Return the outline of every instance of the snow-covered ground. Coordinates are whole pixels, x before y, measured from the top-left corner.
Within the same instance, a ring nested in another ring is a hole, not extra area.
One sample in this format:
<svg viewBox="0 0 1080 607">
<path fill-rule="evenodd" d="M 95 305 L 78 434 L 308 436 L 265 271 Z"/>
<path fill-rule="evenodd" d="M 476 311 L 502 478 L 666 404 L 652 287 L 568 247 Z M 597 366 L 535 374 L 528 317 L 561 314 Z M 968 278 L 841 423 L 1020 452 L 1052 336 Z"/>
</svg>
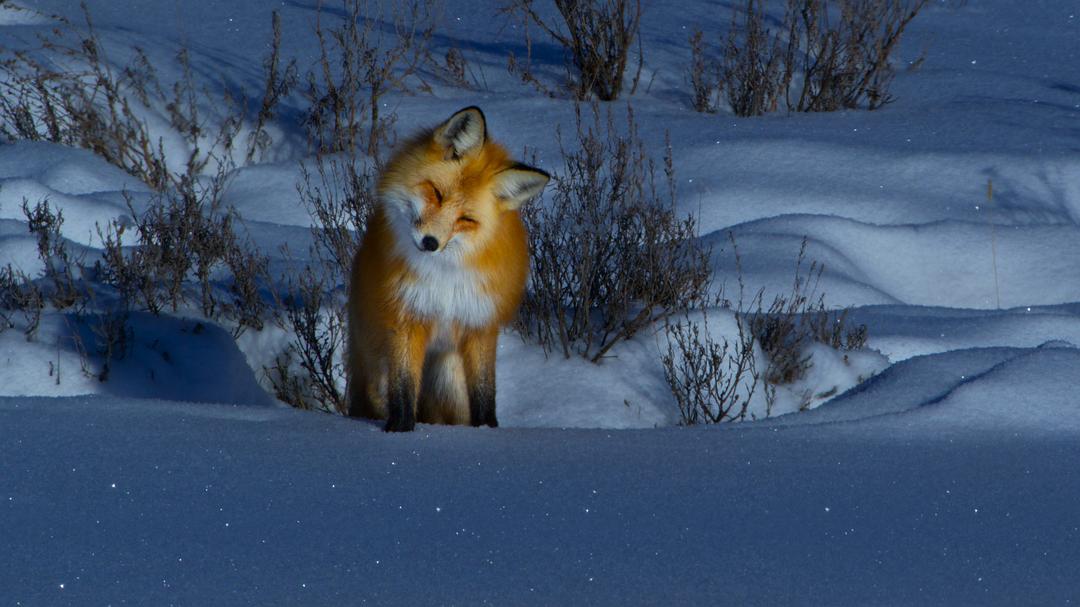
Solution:
<svg viewBox="0 0 1080 607">
<path fill-rule="evenodd" d="M 593 430 L 424 428 L 409 436 L 386 435 L 373 425 L 286 410 L 110 397 L 3 399 L 0 403 L 4 473 L 0 503 L 5 549 L 0 589 L 6 604 L 420 605 L 715 604 L 982 605 L 1069 604 L 1076 601 L 1080 541 L 1077 414 L 1066 380 L 1036 385 L 1025 377 L 1076 370 L 1080 358 L 1068 349 L 1034 355 L 1000 351 L 949 355 L 946 361 L 913 359 L 838 406 L 882 413 L 870 419 L 799 426 L 743 424 L 737 427 L 606 431 Z M 981 423 L 987 388 L 999 385 L 1011 404 L 1024 390 L 1042 405 L 1015 428 L 1009 415 Z M 936 403 L 935 383 L 953 387 L 960 372 L 983 373 L 983 379 L 955 387 Z M 1046 431 L 1071 415 L 1071 430 Z M 892 401 L 914 391 L 908 402 Z"/>
<path fill-rule="evenodd" d="M 730 24 L 727 2 L 646 3 L 642 88 L 630 99 L 643 137 L 657 152 L 670 131 L 682 210 L 698 215 L 719 282 L 735 275 L 734 235 L 747 288 L 787 292 L 804 238 L 809 259 L 826 264 L 820 287 L 831 307 L 853 306 L 853 321 L 868 325 L 872 354 L 847 361 L 881 373 L 812 411 L 723 427 L 682 428 L 658 360 L 659 336 L 643 335 L 600 365 L 551 357 L 507 332 L 499 351 L 499 430 L 424 426 L 409 436 L 386 436 L 373 424 L 288 409 L 267 394 L 261 372 L 285 340 L 280 330 L 250 331 L 234 342 L 226 329 L 193 319 L 134 316 L 135 348 L 104 383 L 81 373 L 69 318 L 48 313 L 33 343 L 16 330 L 0 332 L 0 560 L 0 600 L 5 604 L 905 604 L 1069 604 L 1080 601 L 1080 117 L 1080 8 L 1055 0 L 934 2 L 913 22 L 897 56 L 896 101 L 879 111 L 749 118 L 696 114 L 689 109 L 687 36 L 701 26 L 718 45 Z M 272 7 L 283 15 L 283 50 L 306 71 L 317 53 L 312 2 L 90 0 L 95 27 L 111 56 L 121 63 L 132 45 L 143 47 L 165 78 L 177 77 L 175 52 L 188 47 L 196 79 L 259 92 Z M 461 48 L 479 85 L 471 90 L 436 84 L 431 94 L 390 96 L 399 134 L 436 123 L 466 104 L 484 108 L 492 135 L 517 153 L 527 146 L 545 170 L 562 169 L 555 127 L 572 133 L 574 110 L 569 101 L 546 98 L 506 73 L 507 53 L 524 54 L 522 35 L 490 2 L 446 0 L 434 51 Z M 45 198 L 65 213 L 64 234 L 73 246 L 99 248 L 95 226 L 127 214 L 124 193 L 144 201 L 148 188 L 87 151 L 27 142 L 0 146 L 0 258 L 34 274 L 41 267 L 19 203 Z M 280 263 L 279 245 L 304 253 L 311 220 L 295 194 L 304 148 L 295 128 L 282 123 L 263 161 L 235 170 L 227 195 L 255 243 Z M 53 26 L 53 13 L 79 19 L 71 0 L 18 0 L 0 5 L 0 44 L 19 47 Z M 822 351 L 811 374 L 813 394 L 848 389 L 862 372 Z M 537 43 L 538 74 L 552 79 L 562 65 L 552 46 Z M 718 331 L 732 324 L 717 310 Z M 916 71 L 902 68 L 927 52 Z"/>
</svg>

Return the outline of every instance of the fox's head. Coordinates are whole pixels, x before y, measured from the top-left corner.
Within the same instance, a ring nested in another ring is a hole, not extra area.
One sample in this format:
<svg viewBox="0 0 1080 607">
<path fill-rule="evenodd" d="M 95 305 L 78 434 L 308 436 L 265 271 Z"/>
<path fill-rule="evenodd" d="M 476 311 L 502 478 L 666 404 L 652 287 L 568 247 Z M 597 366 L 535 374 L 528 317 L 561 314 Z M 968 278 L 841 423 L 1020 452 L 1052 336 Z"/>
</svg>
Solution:
<svg viewBox="0 0 1080 607">
<path fill-rule="evenodd" d="M 478 107 L 468 107 L 459 111 L 435 129 L 421 134 L 403 147 L 389 162 L 380 179 L 378 191 L 401 238 L 406 230 L 417 252 L 438 255 L 445 252 L 463 255 L 480 247 L 498 233 L 502 214 L 517 211 L 522 204 L 540 193 L 550 178 L 546 172 L 512 160 L 504 148 L 488 139 L 484 115 Z"/>
</svg>

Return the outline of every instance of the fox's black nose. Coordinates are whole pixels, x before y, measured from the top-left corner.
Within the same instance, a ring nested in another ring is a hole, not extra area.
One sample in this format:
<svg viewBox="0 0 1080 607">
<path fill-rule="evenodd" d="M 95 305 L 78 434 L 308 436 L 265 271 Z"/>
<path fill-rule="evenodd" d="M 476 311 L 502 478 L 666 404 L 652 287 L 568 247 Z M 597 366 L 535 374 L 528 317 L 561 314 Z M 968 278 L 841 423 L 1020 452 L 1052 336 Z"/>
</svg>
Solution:
<svg viewBox="0 0 1080 607">
<path fill-rule="evenodd" d="M 427 235 L 422 238 L 421 247 L 426 251 L 432 252 L 437 250 L 439 245 L 438 241 L 434 236 Z"/>
</svg>

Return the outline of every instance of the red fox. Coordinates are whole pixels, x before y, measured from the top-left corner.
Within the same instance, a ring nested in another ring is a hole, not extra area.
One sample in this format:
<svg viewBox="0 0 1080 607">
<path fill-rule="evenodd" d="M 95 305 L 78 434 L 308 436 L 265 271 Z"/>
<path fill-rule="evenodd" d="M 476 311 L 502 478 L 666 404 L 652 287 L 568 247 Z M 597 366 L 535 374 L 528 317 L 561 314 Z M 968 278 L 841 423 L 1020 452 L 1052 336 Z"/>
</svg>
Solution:
<svg viewBox="0 0 1080 607">
<path fill-rule="evenodd" d="M 499 328 L 513 319 L 523 297 L 529 266 L 527 235 L 518 210 L 523 203 L 540 194 L 550 178 L 546 172 L 512 160 L 504 148 L 488 139 L 484 114 L 476 107 L 466 107 L 433 130 L 422 132 L 394 153 L 376 186 L 379 200 L 353 262 L 348 299 L 347 398 L 349 416 L 385 420 L 386 431 L 411 431 L 417 422 L 497 426 L 495 406 L 495 360 Z"/>
</svg>

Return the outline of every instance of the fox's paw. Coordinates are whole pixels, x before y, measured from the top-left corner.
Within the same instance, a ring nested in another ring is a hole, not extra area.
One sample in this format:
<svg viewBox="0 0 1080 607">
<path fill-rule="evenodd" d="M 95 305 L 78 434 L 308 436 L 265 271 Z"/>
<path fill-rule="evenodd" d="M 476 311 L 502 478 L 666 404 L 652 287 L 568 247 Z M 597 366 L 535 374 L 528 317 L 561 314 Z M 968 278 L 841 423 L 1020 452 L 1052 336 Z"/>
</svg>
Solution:
<svg viewBox="0 0 1080 607">
<path fill-rule="evenodd" d="M 484 412 L 478 412 L 473 415 L 470 424 L 475 427 L 486 426 L 494 428 L 499 426 L 494 411 L 486 411 Z"/>
<path fill-rule="evenodd" d="M 392 417 L 385 422 L 384 431 L 389 432 L 407 432 L 415 430 L 415 420 L 402 417 Z"/>
</svg>

